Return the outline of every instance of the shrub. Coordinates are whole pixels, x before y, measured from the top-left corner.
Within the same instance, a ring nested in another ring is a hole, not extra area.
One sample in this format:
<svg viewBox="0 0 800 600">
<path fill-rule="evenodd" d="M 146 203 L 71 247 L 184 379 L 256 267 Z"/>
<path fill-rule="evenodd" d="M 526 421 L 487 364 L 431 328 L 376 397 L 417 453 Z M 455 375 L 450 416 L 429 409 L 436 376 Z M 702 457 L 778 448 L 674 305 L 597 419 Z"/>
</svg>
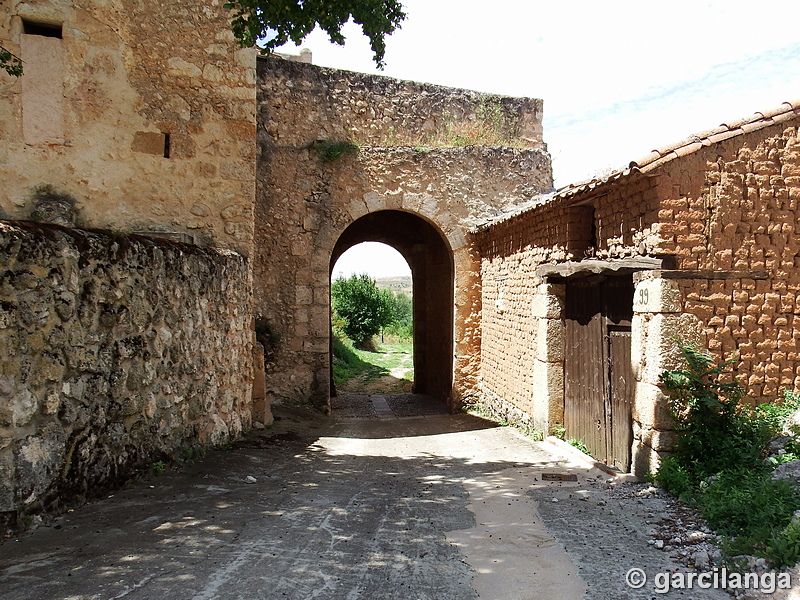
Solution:
<svg viewBox="0 0 800 600">
<path fill-rule="evenodd" d="M 318 140 L 312 144 L 312 148 L 317 152 L 323 162 L 332 162 L 343 156 L 347 155 L 352 156 L 358 154 L 360 148 L 358 144 L 348 141 Z"/>
<path fill-rule="evenodd" d="M 750 471 L 738 470 L 730 470 L 719 474 L 703 487 L 702 492 L 701 513 L 711 527 L 720 534 L 731 537 L 745 536 L 750 538 L 766 540 L 776 527 L 783 528 L 789 523 L 795 510 L 800 509 L 800 496 L 795 488 L 786 481 L 772 479 Z"/>
<path fill-rule="evenodd" d="M 345 334 L 354 342 L 357 347 L 364 347 L 370 338 L 391 322 L 391 315 L 390 295 L 387 291 L 378 289 L 374 280 L 365 273 L 359 276 L 353 275 L 349 278 L 339 277 L 331 286 L 334 314 L 343 322 L 342 327 Z"/>
<path fill-rule="evenodd" d="M 676 424 L 678 439 L 675 454 L 676 459 L 695 483 L 734 465 L 760 470 L 766 468 L 762 459 L 767 444 L 774 432 L 770 424 L 758 418 L 758 413 L 739 404 L 744 392 L 738 382 L 721 382 L 720 377 L 735 358 L 716 365 L 713 358 L 707 350 L 697 348 L 695 344 L 680 345 L 680 351 L 689 368 L 664 372 L 660 379 L 662 385 L 671 394 L 670 409 Z"/>
<path fill-rule="evenodd" d="M 688 368 L 662 373 L 661 383 L 671 396 L 670 407 L 675 420 L 678 437 L 675 454 L 663 460 L 654 480 L 670 493 L 685 501 L 696 504 L 711 527 L 727 538 L 722 546 L 728 554 L 755 553 L 767 557 L 777 566 L 792 565 L 800 558 L 800 526 L 792 521 L 793 513 L 800 508 L 800 492 L 788 482 L 770 479 L 770 462 L 765 460 L 769 441 L 781 432 L 788 418 L 800 405 L 800 399 L 787 393 L 782 404 L 764 404 L 754 407 L 739 405 L 743 390 L 736 382 L 722 382 L 720 377 L 733 360 L 715 365 L 710 353 L 691 344 L 679 346 Z"/>
</svg>

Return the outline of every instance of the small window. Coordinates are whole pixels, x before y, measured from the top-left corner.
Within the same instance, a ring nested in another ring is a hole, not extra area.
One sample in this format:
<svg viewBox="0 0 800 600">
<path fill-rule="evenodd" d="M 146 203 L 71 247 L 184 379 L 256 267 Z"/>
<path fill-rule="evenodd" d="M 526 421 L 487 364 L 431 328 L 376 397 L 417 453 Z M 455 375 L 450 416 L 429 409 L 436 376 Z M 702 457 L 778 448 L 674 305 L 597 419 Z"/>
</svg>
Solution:
<svg viewBox="0 0 800 600">
<path fill-rule="evenodd" d="M 50 23 L 31 21 L 23 18 L 23 34 L 36 35 L 55 38 L 62 39 L 63 25 Z"/>
</svg>

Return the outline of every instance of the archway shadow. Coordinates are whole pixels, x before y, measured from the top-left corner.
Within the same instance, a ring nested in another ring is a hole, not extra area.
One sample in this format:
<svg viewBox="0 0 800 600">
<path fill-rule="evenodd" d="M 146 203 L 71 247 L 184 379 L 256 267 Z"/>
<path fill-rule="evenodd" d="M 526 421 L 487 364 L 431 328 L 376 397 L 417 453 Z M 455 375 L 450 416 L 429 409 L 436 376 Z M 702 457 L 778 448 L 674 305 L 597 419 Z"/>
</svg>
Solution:
<svg viewBox="0 0 800 600">
<path fill-rule="evenodd" d="M 345 394 L 332 403 L 331 419 L 333 423 L 324 435 L 331 437 L 349 437 L 365 439 L 375 439 L 430 436 L 452 433 L 475 431 L 495 428 L 500 426 L 495 422 L 470 413 L 451 413 L 446 403 L 431 396 L 421 394 L 401 393 L 399 394 Z M 370 421 L 370 427 L 366 428 L 362 426 L 362 421 Z"/>
</svg>

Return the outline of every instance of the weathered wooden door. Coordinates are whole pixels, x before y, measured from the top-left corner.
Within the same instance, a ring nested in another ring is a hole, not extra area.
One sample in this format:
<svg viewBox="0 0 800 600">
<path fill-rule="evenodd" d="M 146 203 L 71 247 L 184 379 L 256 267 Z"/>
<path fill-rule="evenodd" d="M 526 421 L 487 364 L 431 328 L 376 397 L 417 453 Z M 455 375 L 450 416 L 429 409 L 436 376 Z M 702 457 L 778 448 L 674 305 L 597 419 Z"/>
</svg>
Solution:
<svg viewBox="0 0 800 600">
<path fill-rule="evenodd" d="M 568 282 L 566 287 L 565 392 L 565 428 L 567 437 L 582 440 L 596 459 L 626 472 L 630 467 L 631 429 L 631 406 L 635 387 L 632 374 L 630 338 L 633 298 L 633 285 L 631 276 L 606 277 L 600 276 Z"/>
</svg>

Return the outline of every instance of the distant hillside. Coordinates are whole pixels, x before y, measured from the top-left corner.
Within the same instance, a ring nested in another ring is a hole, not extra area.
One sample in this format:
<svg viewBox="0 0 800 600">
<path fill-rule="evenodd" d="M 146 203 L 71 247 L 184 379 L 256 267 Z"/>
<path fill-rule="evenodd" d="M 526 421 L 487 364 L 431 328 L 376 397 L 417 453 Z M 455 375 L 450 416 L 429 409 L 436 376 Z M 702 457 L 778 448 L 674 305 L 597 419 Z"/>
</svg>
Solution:
<svg viewBox="0 0 800 600">
<path fill-rule="evenodd" d="M 399 291 L 404 292 L 410 296 L 412 295 L 412 278 L 409 274 L 408 276 L 389 277 L 379 278 L 375 278 L 376 284 L 379 289 L 387 289 L 394 292 Z"/>
</svg>

